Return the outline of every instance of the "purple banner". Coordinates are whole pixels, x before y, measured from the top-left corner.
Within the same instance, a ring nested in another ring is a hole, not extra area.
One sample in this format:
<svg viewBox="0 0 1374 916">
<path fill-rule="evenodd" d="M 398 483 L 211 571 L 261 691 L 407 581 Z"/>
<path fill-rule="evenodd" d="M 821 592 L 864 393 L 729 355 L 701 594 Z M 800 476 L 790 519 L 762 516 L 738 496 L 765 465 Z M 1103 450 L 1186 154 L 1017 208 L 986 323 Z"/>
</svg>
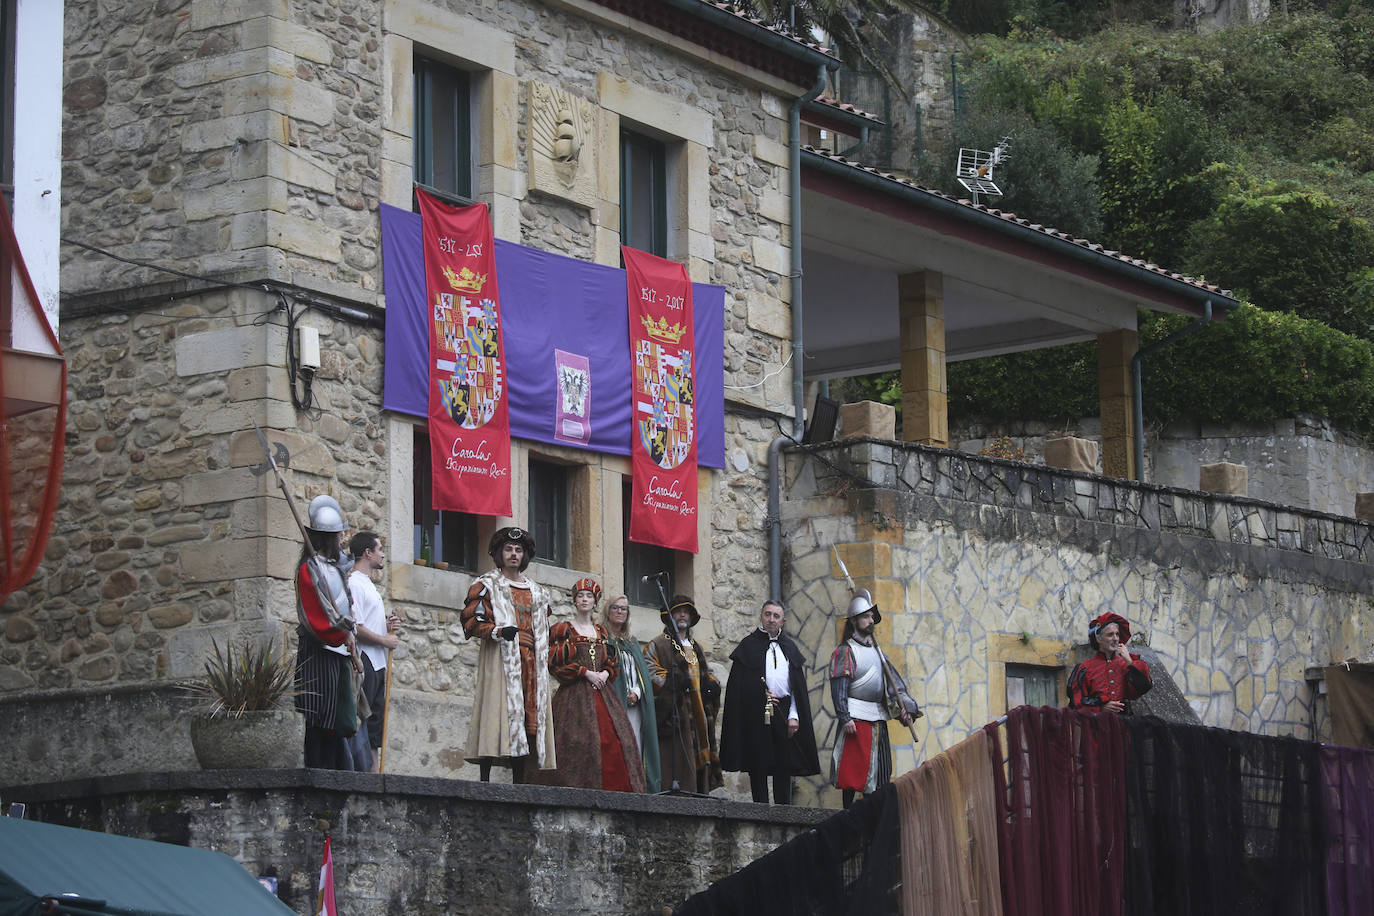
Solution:
<svg viewBox="0 0 1374 916">
<path fill-rule="evenodd" d="M 512 436 L 555 445 L 570 445 L 610 454 L 630 455 L 632 392 L 626 278 L 623 270 L 546 252 L 498 239 L 495 248 L 502 317 Z M 427 334 L 420 215 L 383 204 L 381 210 L 386 318 L 383 408 L 420 417 L 427 416 Z M 723 378 L 724 287 L 694 283 L 696 399 L 699 465 L 724 467 Z M 560 364 L 585 367 L 588 380 L 596 379 L 586 393 L 587 414 L 580 418 L 562 411 L 559 351 L 586 361 Z M 586 439 L 581 442 L 568 433 L 578 424 L 564 425 L 569 418 L 581 422 Z"/>
</svg>

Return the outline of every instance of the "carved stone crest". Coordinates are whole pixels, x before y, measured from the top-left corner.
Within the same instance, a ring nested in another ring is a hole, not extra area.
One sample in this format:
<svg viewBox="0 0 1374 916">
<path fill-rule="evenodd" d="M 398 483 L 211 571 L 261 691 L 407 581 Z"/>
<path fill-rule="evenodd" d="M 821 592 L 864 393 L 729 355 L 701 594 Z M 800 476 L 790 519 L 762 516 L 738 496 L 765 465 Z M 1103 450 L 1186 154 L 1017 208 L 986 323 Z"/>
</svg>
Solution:
<svg viewBox="0 0 1374 916">
<path fill-rule="evenodd" d="M 559 87 L 533 81 L 529 85 L 528 111 L 529 115 L 529 188 L 591 208 L 596 202 L 595 124 L 596 112 L 594 104 Z"/>
</svg>

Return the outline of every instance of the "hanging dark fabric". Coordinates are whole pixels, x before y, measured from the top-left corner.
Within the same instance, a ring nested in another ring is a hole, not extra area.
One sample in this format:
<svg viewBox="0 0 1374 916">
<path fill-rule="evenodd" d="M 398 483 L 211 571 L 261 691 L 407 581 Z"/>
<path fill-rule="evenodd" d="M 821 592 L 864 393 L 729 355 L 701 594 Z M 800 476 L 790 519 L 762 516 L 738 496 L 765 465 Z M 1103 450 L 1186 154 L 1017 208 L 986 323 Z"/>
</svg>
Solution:
<svg viewBox="0 0 1374 916">
<path fill-rule="evenodd" d="M 1007 769 L 1004 775 L 1000 735 L 990 726 L 999 811 L 998 836 L 1005 916 L 1105 916 L 1121 913 L 1125 830 L 1125 733 L 1120 715 L 1024 705 L 1009 712 L 1006 725 Z"/>
<path fill-rule="evenodd" d="M 1328 897 L 1327 912 L 1332 916 L 1366 916 L 1374 911 L 1374 752 L 1344 747 L 1322 747 L 1319 753 L 1322 767 L 1328 840 L 1326 851 L 1326 885 Z"/>
<path fill-rule="evenodd" d="M 1171 916 L 1257 916 L 1318 916 L 1325 913 L 1325 835 L 1317 744 L 1217 729 L 1174 725 L 1152 718 L 1131 717 L 1124 720 L 1129 736 L 1128 794 L 1130 831 L 1125 894 L 1127 916 L 1167 913 Z"/>
<path fill-rule="evenodd" d="M 898 885 L 900 849 L 899 806 L 895 787 L 891 784 L 855 802 L 853 806 L 688 899 L 675 913 L 679 916 L 759 916 L 803 914 L 810 916 L 876 916 L 898 913 Z"/>
</svg>

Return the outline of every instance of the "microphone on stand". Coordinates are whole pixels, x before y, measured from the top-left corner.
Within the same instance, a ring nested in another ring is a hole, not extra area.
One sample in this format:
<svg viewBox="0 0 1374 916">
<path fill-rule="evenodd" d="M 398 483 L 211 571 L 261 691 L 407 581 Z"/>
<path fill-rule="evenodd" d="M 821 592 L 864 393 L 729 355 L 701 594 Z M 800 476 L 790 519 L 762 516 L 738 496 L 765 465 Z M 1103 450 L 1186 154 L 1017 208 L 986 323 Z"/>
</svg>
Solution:
<svg viewBox="0 0 1374 916">
<path fill-rule="evenodd" d="M 641 583 L 647 583 L 653 581 L 658 581 L 668 576 L 667 571 L 661 571 L 659 572 L 645 575 L 641 577 Z"/>
</svg>

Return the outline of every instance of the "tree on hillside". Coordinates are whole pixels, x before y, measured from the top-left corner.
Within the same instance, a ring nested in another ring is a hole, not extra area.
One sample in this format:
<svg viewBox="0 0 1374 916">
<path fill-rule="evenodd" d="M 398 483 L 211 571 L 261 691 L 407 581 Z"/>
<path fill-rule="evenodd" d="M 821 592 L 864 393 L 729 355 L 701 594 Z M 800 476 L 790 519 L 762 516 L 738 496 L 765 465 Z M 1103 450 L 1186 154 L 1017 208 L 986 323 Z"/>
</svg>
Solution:
<svg viewBox="0 0 1374 916">
<path fill-rule="evenodd" d="M 784 28 L 802 37 L 814 37 L 821 32 L 837 54 L 850 68 L 878 72 L 891 85 L 896 86 L 896 80 L 890 66 L 863 27 L 866 20 L 886 15 L 924 10 L 926 6 L 912 0 L 765 0 L 737 0 L 737 6 L 756 15 L 763 20 Z"/>
</svg>

